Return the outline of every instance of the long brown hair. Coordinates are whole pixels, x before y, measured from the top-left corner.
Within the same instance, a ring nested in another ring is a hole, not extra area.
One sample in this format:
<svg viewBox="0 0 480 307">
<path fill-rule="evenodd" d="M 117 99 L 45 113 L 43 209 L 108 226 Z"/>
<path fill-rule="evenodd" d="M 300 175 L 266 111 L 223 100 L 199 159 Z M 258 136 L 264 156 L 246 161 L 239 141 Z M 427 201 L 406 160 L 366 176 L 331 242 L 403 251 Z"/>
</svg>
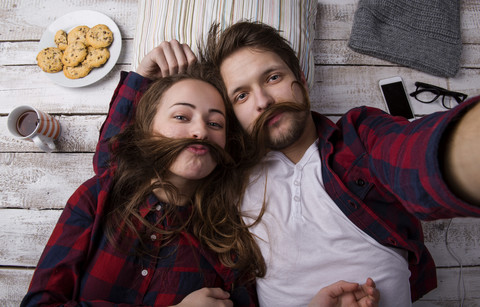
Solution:
<svg viewBox="0 0 480 307">
<path fill-rule="evenodd" d="M 222 81 L 213 71 L 196 65 L 190 72 L 161 79 L 153 83 L 140 100 L 136 111 L 134 123 L 112 139 L 113 162 L 116 166 L 112 187 L 107 200 L 106 231 L 107 237 L 112 244 L 117 247 L 121 246 L 122 234 L 135 235 L 142 244 L 141 252 L 148 253 L 146 234 L 154 231 L 162 235 L 162 244 L 166 245 L 182 231 L 189 230 L 199 239 L 202 244 L 217 253 L 221 262 L 226 266 L 237 270 L 251 278 L 264 276 L 266 271 L 265 263 L 258 246 L 240 216 L 240 202 L 247 180 L 247 171 L 258 159 L 247 142 L 243 130 L 235 117 L 232 106 L 227 101 Z M 183 148 L 192 142 L 192 139 L 171 139 L 152 134 L 152 122 L 164 92 L 176 83 L 185 79 L 194 79 L 204 81 L 214 86 L 222 95 L 226 109 L 227 125 L 227 143 L 224 150 L 214 144 L 205 143 L 212 148 L 212 154 L 218 163 L 214 171 L 200 182 L 191 201 L 192 213 L 186 221 L 178 218 L 174 212 L 181 191 L 165 180 L 169 167 Z M 141 216 L 140 209 L 156 188 L 162 188 L 166 193 L 170 203 L 165 208 L 164 215 L 153 224 Z M 156 226 L 167 218 L 173 220 L 175 227 L 163 230 Z"/>
</svg>

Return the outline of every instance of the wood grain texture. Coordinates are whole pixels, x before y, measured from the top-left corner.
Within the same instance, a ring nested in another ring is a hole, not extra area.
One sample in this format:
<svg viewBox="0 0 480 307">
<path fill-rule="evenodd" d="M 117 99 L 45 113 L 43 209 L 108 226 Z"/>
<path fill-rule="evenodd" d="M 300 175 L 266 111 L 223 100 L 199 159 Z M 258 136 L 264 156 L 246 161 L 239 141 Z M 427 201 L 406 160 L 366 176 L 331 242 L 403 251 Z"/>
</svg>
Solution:
<svg viewBox="0 0 480 307">
<path fill-rule="evenodd" d="M 84 181 L 93 176 L 92 159 L 93 153 L 53 153 L 49 154 L 45 153 L 0 153 L 0 208 L 46 209 L 53 208 L 63 208 L 66 202 L 71 195 Z"/>
<path fill-rule="evenodd" d="M 20 306 L 21 301 L 28 289 L 29 284 L 33 274 L 33 269 L 0 269 L 0 305 L 6 307 L 16 307 Z"/>
<path fill-rule="evenodd" d="M 55 115 L 54 117 L 59 120 L 61 127 L 61 133 L 58 140 L 55 143 L 57 147 L 56 152 L 94 152 L 96 147 L 99 135 L 99 130 L 106 117 L 105 115 L 87 115 L 83 116 L 75 115 Z M 31 142 L 17 139 L 12 136 L 7 129 L 2 129 L 0 132 L 0 152 L 42 152 Z M 7 123 L 7 117 L 0 117 L 0 126 L 6 127 Z"/>
<path fill-rule="evenodd" d="M 137 9 L 137 1 L 133 0 L 79 0 L 73 2 L 69 0 L 43 1 L 45 0 L 3 0 L 0 5 L 0 36 L 0 41 L 16 41 L 39 40 L 47 26 L 60 17 L 70 12 L 80 10 L 95 10 L 103 13 L 111 18 L 118 26 L 124 38 L 132 38 L 134 33 Z"/>
</svg>

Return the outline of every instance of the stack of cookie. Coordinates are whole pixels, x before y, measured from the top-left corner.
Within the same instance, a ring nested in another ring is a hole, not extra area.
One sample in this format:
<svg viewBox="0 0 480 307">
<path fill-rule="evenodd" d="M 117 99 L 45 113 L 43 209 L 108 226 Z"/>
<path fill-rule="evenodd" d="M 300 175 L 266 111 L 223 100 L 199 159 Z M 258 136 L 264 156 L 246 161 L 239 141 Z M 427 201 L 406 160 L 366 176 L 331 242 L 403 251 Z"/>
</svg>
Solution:
<svg viewBox="0 0 480 307">
<path fill-rule="evenodd" d="M 78 26 L 71 30 L 68 34 L 62 30 L 57 31 L 54 40 L 57 47 L 48 47 L 39 52 L 37 59 L 38 66 L 44 71 L 48 73 L 54 73 L 63 70 L 65 77 L 72 79 L 76 79 L 84 77 L 88 75 L 92 69 L 99 67 L 106 63 L 110 56 L 108 48 L 113 43 L 113 34 L 109 28 L 103 24 L 99 24 L 91 28 L 84 25 Z"/>
</svg>

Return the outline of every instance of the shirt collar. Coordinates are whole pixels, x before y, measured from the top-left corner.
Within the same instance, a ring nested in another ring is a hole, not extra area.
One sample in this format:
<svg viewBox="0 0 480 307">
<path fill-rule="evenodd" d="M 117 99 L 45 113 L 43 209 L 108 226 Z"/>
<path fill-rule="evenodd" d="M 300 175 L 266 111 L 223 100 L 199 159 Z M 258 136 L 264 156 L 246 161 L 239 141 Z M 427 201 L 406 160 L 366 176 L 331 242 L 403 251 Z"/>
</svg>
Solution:
<svg viewBox="0 0 480 307">
<path fill-rule="evenodd" d="M 165 204 L 158 199 L 153 192 L 148 197 L 146 201 L 142 204 L 139 210 L 140 214 L 143 218 L 145 218 L 147 214 L 153 210 L 158 208 L 161 209 L 161 207 L 165 205 Z"/>
<path fill-rule="evenodd" d="M 321 141 L 325 141 L 331 137 L 334 132 L 338 130 L 338 128 L 331 120 L 324 116 L 314 111 L 311 111 L 312 115 L 317 131 L 318 136 L 320 140 Z"/>
</svg>

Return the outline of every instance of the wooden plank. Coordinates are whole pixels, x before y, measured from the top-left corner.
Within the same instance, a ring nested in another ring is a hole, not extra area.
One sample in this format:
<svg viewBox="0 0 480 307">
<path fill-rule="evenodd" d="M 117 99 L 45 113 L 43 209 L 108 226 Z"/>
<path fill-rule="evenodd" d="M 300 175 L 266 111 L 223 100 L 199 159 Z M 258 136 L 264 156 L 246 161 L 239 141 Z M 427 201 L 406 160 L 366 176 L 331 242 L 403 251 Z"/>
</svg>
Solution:
<svg viewBox="0 0 480 307">
<path fill-rule="evenodd" d="M 316 66 L 315 73 L 315 83 L 310 95 L 312 97 L 312 109 L 328 115 L 340 115 L 353 108 L 363 105 L 375 107 L 385 110 L 385 108 L 378 85 L 379 80 L 385 78 L 398 75 L 403 77 L 408 92 L 412 92 L 415 90 L 414 81 L 421 81 L 462 92 L 471 96 L 479 95 L 480 74 L 478 69 L 461 69 L 455 78 L 448 79 L 433 76 L 407 68 L 391 66 L 392 67 L 368 66 Z M 419 102 L 414 99 L 411 99 L 412 106 L 416 114 L 421 115 L 444 110 L 439 101 L 428 105 Z"/>
<path fill-rule="evenodd" d="M 0 266 L 35 267 L 45 246 L 62 211 L 63 210 L 33 210 L 11 209 L 0 209 L 0 224 L 4 226 L 0 232 L 1 245 Z"/>
<path fill-rule="evenodd" d="M 479 265 L 480 253 L 480 220 L 477 218 L 454 218 L 448 228 L 450 220 L 441 220 L 429 222 L 423 222 L 424 237 L 425 243 L 430 252 L 434 258 L 437 267 L 472 266 Z"/>
<path fill-rule="evenodd" d="M 93 153 L 53 153 L 49 154 L 45 153 L 0 153 L 0 208 L 32 208 L 36 209 L 51 208 L 63 208 L 66 202 L 71 195 L 84 181 L 93 176 L 92 159 Z"/>
<path fill-rule="evenodd" d="M 105 115 L 77 116 L 57 115 L 56 118 L 60 121 L 61 129 L 61 134 L 58 140 L 55 142 L 57 147 L 56 152 L 94 152 L 98 141 L 99 130 L 106 117 Z M 6 128 L 0 131 L 0 152 L 40 152 L 42 151 L 31 142 L 15 139 Z M 7 117 L 5 116 L 0 117 L 0 126 L 6 127 L 7 123 Z"/>
<path fill-rule="evenodd" d="M 51 114 L 106 114 L 110 100 L 117 85 L 120 79 L 120 70 L 130 71 L 130 65 L 117 65 L 105 78 L 89 86 L 78 88 L 67 88 L 55 84 L 42 72 L 38 70 L 36 66 L 0 66 L 0 102 L 0 114 L 7 114 L 17 106 L 24 104 L 29 104 Z M 27 81 L 25 76 L 29 76 Z"/>
<path fill-rule="evenodd" d="M 16 307 L 20 306 L 21 301 L 27 292 L 33 273 L 33 269 L 8 269 L 2 268 L 0 271 L 0 306 L 9 307 Z"/>
<path fill-rule="evenodd" d="M 70 0 L 58 0 L 53 3 L 42 0 L 3 0 L 0 5 L 0 27 L 2 30 L 0 33 L 0 41 L 12 41 L 39 40 L 44 32 L 45 28 L 58 18 L 70 12 L 80 10 L 95 10 L 103 13 L 111 18 L 117 24 L 124 38 L 133 38 L 136 26 L 137 12 L 137 0 L 131 0 L 109 1 L 84 0 L 76 1 L 74 6 Z"/>
<path fill-rule="evenodd" d="M 480 24 L 480 2 L 477 0 L 460 0 L 461 8 L 461 25 L 462 41 L 466 43 L 471 43 L 480 44 L 480 30 L 479 32 Z"/>
<path fill-rule="evenodd" d="M 350 37 L 351 29 L 353 23 L 354 13 L 357 7 L 358 0 L 345 0 L 339 1 L 323 0 L 319 0 L 319 4 L 317 7 L 317 11 L 315 33 L 315 39 L 321 39 L 346 40 Z"/>
<path fill-rule="evenodd" d="M 460 296 L 458 294 L 458 280 L 459 268 L 449 268 L 443 269 L 441 268 L 437 269 L 438 287 L 426 295 L 418 302 L 413 305 L 415 307 L 440 306 L 450 307 L 451 306 L 460 306 L 459 301 Z M 464 306 L 480 306 L 480 280 L 478 277 L 480 273 L 480 267 L 471 267 L 462 269 L 463 280 L 465 284 L 465 299 Z"/>
<path fill-rule="evenodd" d="M 436 300 L 432 299 L 431 301 L 427 301 L 421 300 L 418 301 L 413 304 L 413 307 L 443 307 L 462 306 L 459 300 L 448 301 L 440 300 Z M 474 307 L 479 307 L 480 305 L 480 300 L 476 299 L 465 299 L 463 302 L 463 306 Z"/>
<path fill-rule="evenodd" d="M 457 293 L 458 269 L 437 269 L 437 273 L 439 278 L 439 284 L 438 288 L 430 292 L 420 300 L 413 304 L 413 307 L 443 307 L 460 306 L 459 301 L 459 297 Z M 22 299 L 27 292 L 30 281 L 34 271 L 30 269 L 3 269 L 0 269 L 0 306 L 19 306 Z M 474 307 L 480 305 L 479 291 L 475 290 L 480 288 L 478 277 L 480 273 L 480 268 L 465 268 L 463 271 L 464 280 L 467 291 L 465 297 L 464 306 Z"/>
</svg>

